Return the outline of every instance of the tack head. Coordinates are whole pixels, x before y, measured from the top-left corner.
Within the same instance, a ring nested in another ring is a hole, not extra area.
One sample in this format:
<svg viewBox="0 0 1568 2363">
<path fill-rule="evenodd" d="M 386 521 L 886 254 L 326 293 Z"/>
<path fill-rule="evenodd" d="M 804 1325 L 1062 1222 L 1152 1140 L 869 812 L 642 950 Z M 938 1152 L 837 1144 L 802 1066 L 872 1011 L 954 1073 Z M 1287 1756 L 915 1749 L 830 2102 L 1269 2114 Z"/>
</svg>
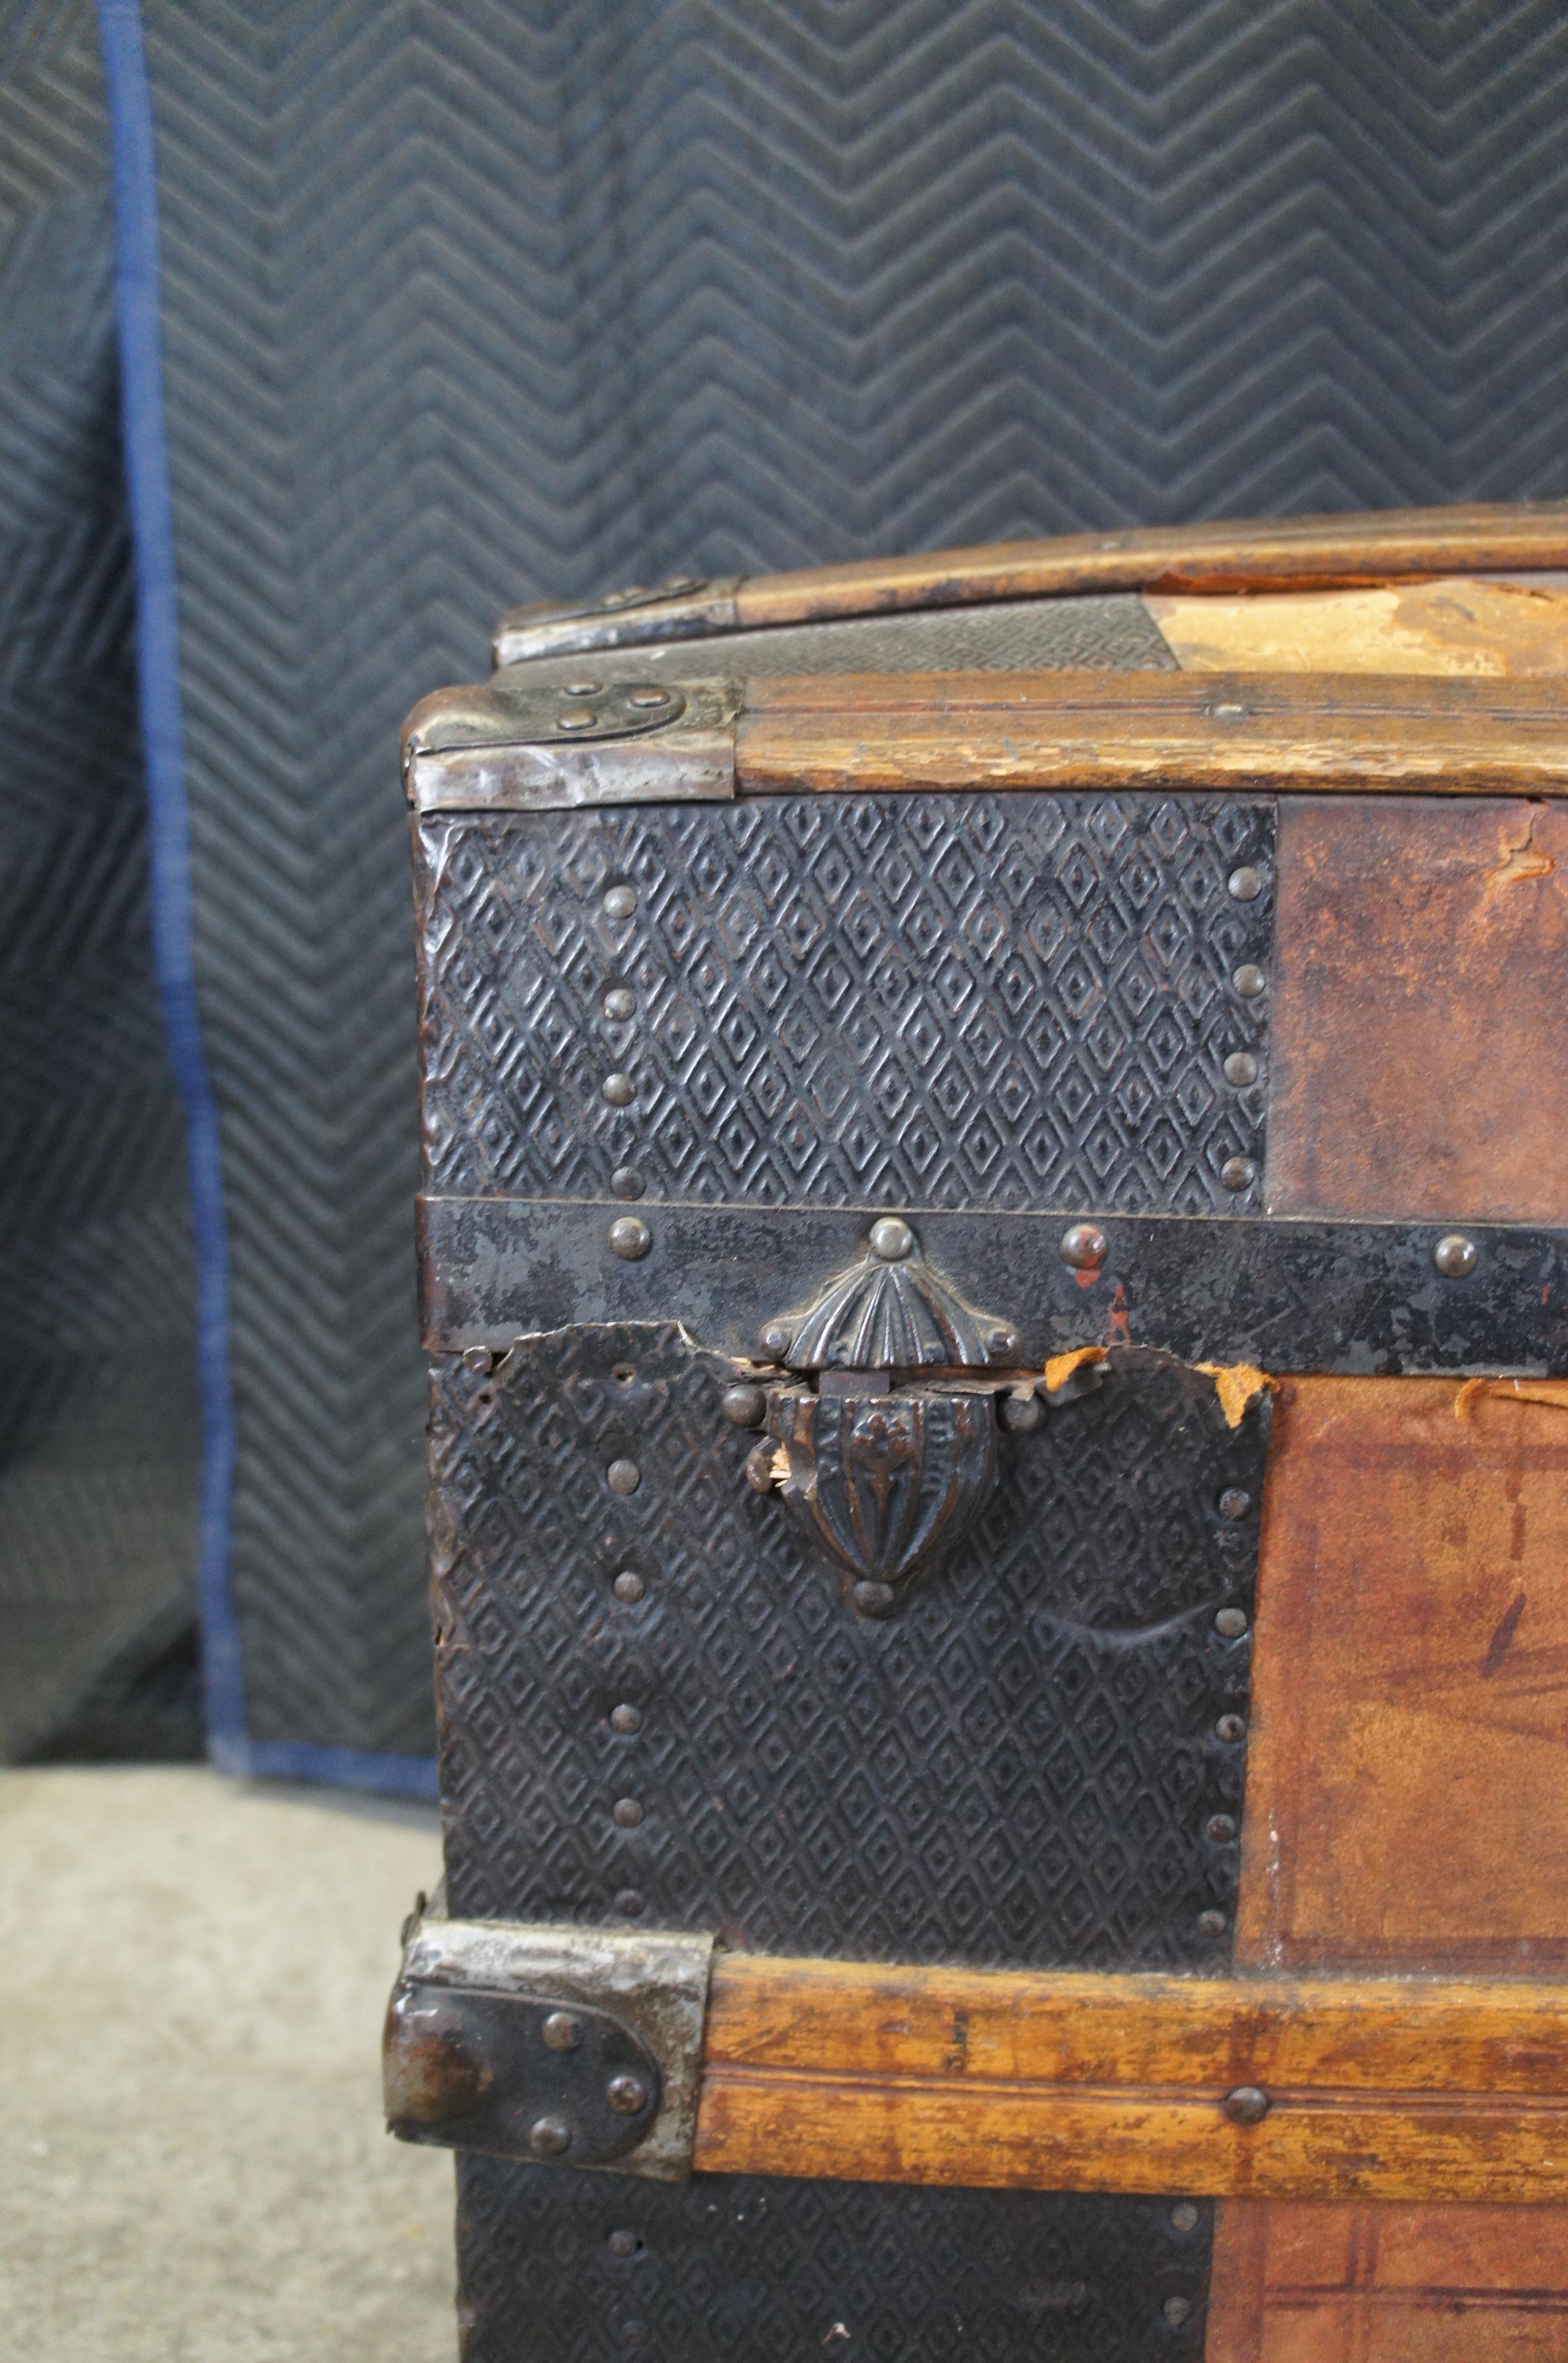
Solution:
<svg viewBox="0 0 1568 2363">
<path fill-rule="evenodd" d="M 1060 1253 L 1064 1261 L 1075 1269 L 1084 1270 L 1098 1269 L 1104 1261 L 1108 1252 L 1108 1241 L 1103 1231 L 1090 1222 L 1071 1225 L 1060 1241 Z"/>
</svg>

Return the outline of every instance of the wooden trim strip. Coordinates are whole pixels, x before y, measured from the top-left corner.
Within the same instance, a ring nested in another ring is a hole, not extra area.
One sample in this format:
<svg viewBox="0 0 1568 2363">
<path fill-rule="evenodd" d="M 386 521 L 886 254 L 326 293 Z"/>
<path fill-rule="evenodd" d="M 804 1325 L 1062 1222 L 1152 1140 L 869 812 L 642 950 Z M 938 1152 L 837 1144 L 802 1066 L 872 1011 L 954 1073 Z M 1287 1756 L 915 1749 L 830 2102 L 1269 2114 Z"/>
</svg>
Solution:
<svg viewBox="0 0 1568 2363">
<path fill-rule="evenodd" d="M 1390 790 L 1474 794 L 1549 794 L 1568 793 L 1568 711 L 1556 681 L 1342 674 L 1062 673 L 849 675 L 750 680 L 735 740 L 739 793 L 890 792 L 909 789 L 1254 788 L 1261 791 Z"/>
<path fill-rule="evenodd" d="M 995 2187 L 1262 2196 L 1546 2202 L 1568 2198 L 1568 1988 L 1523 1982 L 1195 1979 L 969 1970 L 721 1955 L 713 1966 L 694 2163 L 701 2170 Z M 1260 2123 L 1233 2123 L 1225 2097 L 1242 2086 L 1264 2090 L 1271 2104 Z"/>
<path fill-rule="evenodd" d="M 735 586 L 735 623 L 743 629 L 845 616 L 1045 595 L 1123 591 L 1214 593 L 1344 587 L 1407 581 L 1444 574 L 1559 569 L 1568 565 L 1568 503 L 1472 505 L 1253 520 L 1226 520 L 1189 527 L 1128 529 L 968 548 L 752 577 Z"/>
</svg>

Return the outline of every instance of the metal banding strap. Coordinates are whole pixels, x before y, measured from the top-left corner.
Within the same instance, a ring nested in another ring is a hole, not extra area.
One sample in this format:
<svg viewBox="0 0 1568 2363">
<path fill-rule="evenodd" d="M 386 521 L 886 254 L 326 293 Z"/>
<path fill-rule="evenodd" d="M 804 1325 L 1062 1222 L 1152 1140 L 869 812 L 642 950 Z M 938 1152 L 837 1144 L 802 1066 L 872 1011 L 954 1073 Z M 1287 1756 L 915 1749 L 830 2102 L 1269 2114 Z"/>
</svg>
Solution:
<svg viewBox="0 0 1568 2363">
<path fill-rule="evenodd" d="M 1187 1361 L 1254 1362 L 1273 1372 L 1545 1375 L 1568 1374 L 1568 1233 L 1522 1226 L 1326 1222 L 1262 1217 L 1231 1219 L 911 1210 L 910 1219 L 927 1255 L 971 1303 L 1005 1304 L 1018 1332 L 1016 1363 L 1026 1369 L 1080 1346 L 1127 1343 L 1157 1347 Z M 429 1195 L 419 1205 L 425 1343 L 436 1353 L 503 1347 L 519 1335 L 593 1323 L 679 1320 L 708 1347 L 744 1358 L 774 1359 L 760 1332 L 770 1315 L 837 1269 L 856 1264 L 881 1208 L 696 1206 L 642 1203 L 635 1257 L 611 1234 L 627 1219 L 616 1204 Z"/>
</svg>

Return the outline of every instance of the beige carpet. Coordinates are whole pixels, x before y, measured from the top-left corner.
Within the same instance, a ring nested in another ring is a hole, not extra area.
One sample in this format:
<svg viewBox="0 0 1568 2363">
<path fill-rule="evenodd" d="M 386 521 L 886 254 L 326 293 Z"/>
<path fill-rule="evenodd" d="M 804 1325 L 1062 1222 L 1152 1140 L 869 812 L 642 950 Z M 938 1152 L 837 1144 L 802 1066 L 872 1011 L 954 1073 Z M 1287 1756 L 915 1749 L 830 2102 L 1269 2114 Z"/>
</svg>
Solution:
<svg viewBox="0 0 1568 2363">
<path fill-rule="evenodd" d="M 2 2351 L 24 2363 L 451 2363 L 451 2158 L 389 2141 L 380 2122 L 377 2055 L 381 2017 L 395 1966 L 397 1928 L 417 1888 L 434 1886 L 439 1863 L 435 1810 L 287 1787 L 235 1785 L 196 1768 L 71 1768 L 0 1772 L 0 1837 L 8 1935 L 0 1954 L 0 2313 Z"/>
</svg>

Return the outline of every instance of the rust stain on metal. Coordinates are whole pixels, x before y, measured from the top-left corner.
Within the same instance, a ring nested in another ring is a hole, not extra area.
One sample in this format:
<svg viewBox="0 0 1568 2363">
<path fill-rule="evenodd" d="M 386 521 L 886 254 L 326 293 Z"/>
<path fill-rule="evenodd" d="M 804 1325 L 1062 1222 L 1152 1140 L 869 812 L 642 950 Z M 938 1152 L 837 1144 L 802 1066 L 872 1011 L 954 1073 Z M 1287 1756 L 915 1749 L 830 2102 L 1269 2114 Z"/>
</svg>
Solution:
<svg viewBox="0 0 1568 2363">
<path fill-rule="evenodd" d="M 386 2017 L 383 2050 L 383 2073 L 386 2113 L 391 2120 L 429 2124 L 460 2118 L 475 2109 L 494 2083 L 490 2065 L 463 2047 L 459 2030 L 439 2010 L 441 1999 L 400 1988 L 393 1995 Z"/>
</svg>

